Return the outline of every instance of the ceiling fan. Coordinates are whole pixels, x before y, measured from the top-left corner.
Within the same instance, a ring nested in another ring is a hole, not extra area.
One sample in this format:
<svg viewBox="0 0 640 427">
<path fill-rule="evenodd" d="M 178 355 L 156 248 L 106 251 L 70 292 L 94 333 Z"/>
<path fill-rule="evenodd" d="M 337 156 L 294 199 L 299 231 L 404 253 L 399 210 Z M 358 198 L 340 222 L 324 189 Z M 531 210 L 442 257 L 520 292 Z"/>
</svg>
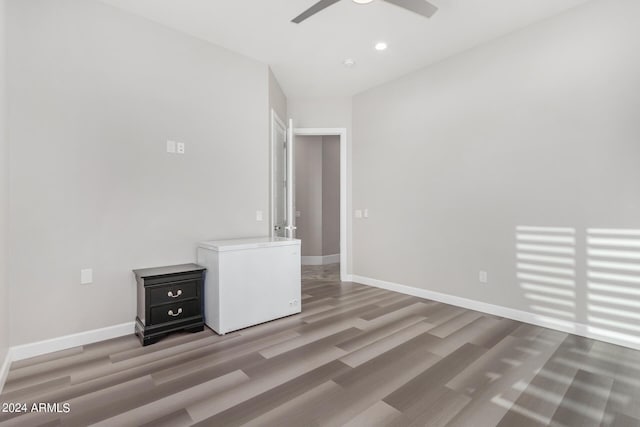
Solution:
<svg viewBox="0 0 640 427">
<path fill-rule="evenodd" d="M 426 0 L 382 0 L 398 6 L 428 18 L 434 15 L 438 8 Z M 341 0 L 321 0 L 290 21 L 297 24 L 303 21 L 326 8 L 336 3 Z M 371 3 L 374 0 L 352 0 L 355 2 L 361 4 Z"/>
</svg>

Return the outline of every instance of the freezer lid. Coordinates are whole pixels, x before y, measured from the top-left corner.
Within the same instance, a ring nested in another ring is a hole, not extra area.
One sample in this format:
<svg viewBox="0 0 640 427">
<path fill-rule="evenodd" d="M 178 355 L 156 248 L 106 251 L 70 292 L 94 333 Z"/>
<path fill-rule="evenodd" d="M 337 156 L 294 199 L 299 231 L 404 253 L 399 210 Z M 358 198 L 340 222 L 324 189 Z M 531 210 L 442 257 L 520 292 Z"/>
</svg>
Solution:
<svg viewBox="0 0 640 427">
<path fill-rule="evenodd" d="M 268 247 L 283 246 L 300 245 L 300 240 L 296 239 L 280 237 L 259 237 L 257 238 L 248 238 L 200 242 L 197 247 L 220 252 Z"/>
</svg>

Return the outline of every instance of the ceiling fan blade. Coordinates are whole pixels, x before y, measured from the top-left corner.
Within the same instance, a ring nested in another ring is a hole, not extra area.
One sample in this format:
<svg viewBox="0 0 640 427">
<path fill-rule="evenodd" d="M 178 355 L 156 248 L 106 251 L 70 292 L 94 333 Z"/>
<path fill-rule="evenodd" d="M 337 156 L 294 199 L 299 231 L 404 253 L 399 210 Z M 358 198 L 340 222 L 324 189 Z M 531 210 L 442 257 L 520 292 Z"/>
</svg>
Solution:
<svg viewBox="0 0 640 427">
<path fill-rule="evenodd" d="M 433 16 L 437 12 L 438 8 L 434 5 L 430 3 L 425 0 L 383 0 L 385 1 L 426 17 L 429 18 Z"/>
<path fill-rule="evenodd" d="M 336 3 L 341 0 L 320 0 L 315 4 L 295 18 L 290 21 L 297 24 L 328 7 Z"/>
</svg>

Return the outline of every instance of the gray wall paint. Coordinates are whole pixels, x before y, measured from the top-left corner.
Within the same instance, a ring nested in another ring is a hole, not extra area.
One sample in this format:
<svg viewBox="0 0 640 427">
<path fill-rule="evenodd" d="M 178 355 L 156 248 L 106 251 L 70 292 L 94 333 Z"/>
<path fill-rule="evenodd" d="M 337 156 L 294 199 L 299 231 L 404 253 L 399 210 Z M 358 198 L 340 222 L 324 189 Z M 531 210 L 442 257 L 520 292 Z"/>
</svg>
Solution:
<svg viewBox="0 0 640 427">
<path fill-rule="evenodd" d="M 94 1 L 78 0 L 14 0 L 9 2 L 9 48 L 11 171 L 11 215 L 12 343 L 21 344 L 131 321 L 135 319 L 135 293 L 131 269 L 195 261 L 195 243 L 204 239 L 268 235 L 268 221 L 255 222 L 255 210 L 268 211 L 268 69 L 265 65 Z M 186 155 L 166 154 L 166 139 L 186 142 Z M 94 268 L 94 284 L 86 286 L 79 285 L 80 268 Z"/>
<path fill-rule="evenodd" d="M 339 158 L 340 152 L 339 137 L 333 136 L 297 136 L 295 142 L 295 210 L 301 213 L 296 219 L 296 237 L 302 240 L 301 256 L 318 256 L 338 254 L 340 250 L 340 203 Z"/>
<path fill-rule="evenodd" d="M 8 254 L 6 250 L 8 219 L 8 184 L 9 180 L 8 165 L 8 145 L 6 119 L 6 52 L 5 34 L 6 32 L 5 19 L 5 0 L 0 0 L 0 366 L 3 362 L 10 342 L 9 337 L 10 328 L 9 325 L 10 317 L 9 290 L 7 278 L 7 258 Z"/>
<path fill-rule="evenodd" d="M 637 24 L 640 2 L 633 0 L 594 1 L 553 18 L 354 97 L 353 176 L 354 208 L 370 208 L 370 219 L 354 220 L 354 273 L 360 275 L 528 311 L 535 311 L 516 277 L 515 226 L 560 226 L 576 228 L 576 321 L 588 323 L 584 230 L 589 227 L 640 229 L 640 28 Z M 625 316 L 602 315 L 616 322 L 638 324 Z M 489 271 L 489 284 L 477 283 L 480 269 Z M 626 329 L 612 328 L 614 332 L 629 333 Z M 627 271 L 636 281 L 639 274 Z"/>
<path fill-rule="evenodd" d="M 300 216 L 296 218 L 296 237 L 301 239 L 301 256 L 318 256 L 322 255 L 322 166 L 322 136 L 297 136 L 295 142 L 295 211 L 300 211 Z"/>
<path fill-rule="evenodd" d="M 340 253 L 340 141 L 338 136 L 322 136 L 322 255 L 332 255 Z"/>
</svg>

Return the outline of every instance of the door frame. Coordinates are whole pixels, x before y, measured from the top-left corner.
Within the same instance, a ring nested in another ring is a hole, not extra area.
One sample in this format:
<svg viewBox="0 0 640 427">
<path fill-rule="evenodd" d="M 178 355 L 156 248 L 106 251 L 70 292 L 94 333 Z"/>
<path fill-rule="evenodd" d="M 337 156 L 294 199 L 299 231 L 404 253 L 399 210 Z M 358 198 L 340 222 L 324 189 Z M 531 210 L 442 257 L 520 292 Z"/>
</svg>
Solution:
<svg viewBox="0 0 640 427">
<path fill-rule="evenodd" d="M 284 131 L 285 138 L 287 138 L 288 128 L 282 120 L 277 114 L 274 109 L 271 109 L 270 131 L 269 168 L 269 204 L 270 202 L 269 236 L 273 237 L 275 235 L 274 231 L 275 225 L 275 208 L 274 198 L 275 194 L 274 187 L 274 146 L 276 138 L 276 125 L 281 126 Z"/>
<path fill-rule="evenodd" d="M 341 281 L 349 281 L 348 270 L 349 237 L 348 192 L 348 151 L 347 128 L 294 128 L 293 132 L 294 136 L 339 136 L 340 142 L 340 275 Z M 295 145 L 295 137 L 291 143 Z M 295 189 L 295 181 L 293 187 Z"/>
</svg>

